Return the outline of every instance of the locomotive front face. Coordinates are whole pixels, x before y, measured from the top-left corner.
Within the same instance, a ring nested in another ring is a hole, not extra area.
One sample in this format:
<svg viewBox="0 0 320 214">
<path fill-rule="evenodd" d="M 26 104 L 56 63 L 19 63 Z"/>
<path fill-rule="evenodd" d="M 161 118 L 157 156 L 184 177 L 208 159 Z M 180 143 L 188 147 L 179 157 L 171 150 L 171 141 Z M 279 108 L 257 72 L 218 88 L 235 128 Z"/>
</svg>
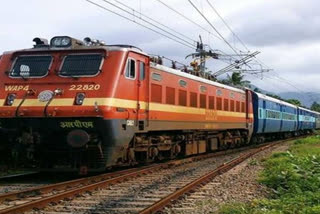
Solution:
<svg viewBox="0 0 320 214">
<path fill-rule="evenodd" d="M 94 169 L 105 168 L 110 159 L 114 159 L 107 147 L 112 147 L 116 140 L 122 142 L 117 131 L 122 126 L 118 120 L 113 120 L 113 109 L 107 104 L 113 101 L 113 96 L 119 75 L 125 61 L 126 52 L 122 51 L 109 51 L 101 42 L 88 40 L 89 45 L 68 37 L 55 37 L 49 45 L 41 39 L 34 41 L 38 42 L 33 49 L 5 53 L 1 58 L 0 65 L 1 84 L 0 103 L 0 117 L 2 140 L 1 142 L 5 142 L 11 153 L 19 154 L 19 162 L 25 163 L 29 161 L 40 163 L 42 168 L 63 167 L 69 169 L 79 169 L 82 165 Z"/>
</svg>

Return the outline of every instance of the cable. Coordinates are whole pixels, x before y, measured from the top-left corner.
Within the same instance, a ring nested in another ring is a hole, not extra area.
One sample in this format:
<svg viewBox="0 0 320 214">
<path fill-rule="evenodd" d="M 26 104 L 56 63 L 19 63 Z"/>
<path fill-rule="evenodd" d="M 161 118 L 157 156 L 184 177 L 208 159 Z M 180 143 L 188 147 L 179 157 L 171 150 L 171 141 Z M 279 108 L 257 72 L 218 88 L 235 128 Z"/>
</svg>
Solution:
<svg viewBox="0 0 320 214">
<path fill-rule="evenodd" d="M 114 14 L 132 22 L 145 28 L 156 33 L 165 37 L 178 43 L 194 50 L 195 48 L 194 46 L 188 45 L 167 35 L 149 27 L 137 22 L 136 21 L 129 18 L 123 15 L 109 9 L 101 5 L 90 0 L 84 0 L 102 9 Z"/>
<path fill-rule="evenodd" d="M 223 40 L 238 56 L 238 53 L 232 46 L 223 36 L 212 24 L 206 17 L 194 4 L 191 0 L 188 0 L 189 2 L 194 8 L 207 22 L 216 32 Z"/>
<path fill-rule="evenodd" d="M 160 25 L 176 33 L 177 34 L 178 34 L 183 37 L 195 43 L 198 42 L 193 39 L 175 30 L 174 29 L 167 26 L 152 18 L 148 16 L 143 14 L 143 13 L 136 11 L 134 8 L 130 7 L 127 5 L 117 0 L 112 0 L 123 6 L 133 11 L 134 12 L 138 13 L 139 15 L 143 16 Z"/>
<path fill-rule="evenodd" d="M 139 16 L 133 14 L 126 10 L 114 4 L 107 0 L 101 0 L 104 2 L 113 6 L 114 7 L 118 8 L 118 9 L 123 11 L 145 22 L 154 27 L 159 29 L 164 32 L 180 40 L 185 42 L 185 43 L 190 45 L 193 46 L 194 44 L 189 42 L 185 40 L 180 37 L 177 36 L 166 30 L 165 30 L 154 24 L 141 17 L 137 17 Z"/>
<path fill-rule="evenodd" d="M 206 0 L 209 5 L 212 9 L 218 16 L 227 27 L 231 32 L 243 46 L 246 50 L 250 52 L 250 51 L 244 43 L 236 34 L 231 28 L 228 24 L 219 13 L 215 8 L 210 2 L 209 0 Z"/>
<path fill-rule="evenodd" d="M 221 38 L 210 31 L 208 30 L 204 27 L 192 20 L 175 9 L 167 4 L 160 0 L 155 0 L 157 1 L 172 11 L 176 13 L 193 24 L 197 26 L 211 35 L 219 39 L 219 40 L 223 40 Z"/>
</svg>

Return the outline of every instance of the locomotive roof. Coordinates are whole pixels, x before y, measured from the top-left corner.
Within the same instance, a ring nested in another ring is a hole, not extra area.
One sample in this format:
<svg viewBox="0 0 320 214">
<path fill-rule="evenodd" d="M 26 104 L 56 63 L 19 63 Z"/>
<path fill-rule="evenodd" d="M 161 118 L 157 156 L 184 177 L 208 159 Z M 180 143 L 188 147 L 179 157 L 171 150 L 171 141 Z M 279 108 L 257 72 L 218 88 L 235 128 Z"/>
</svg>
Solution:
<svg viewBox="0 0 320 214">
<path fill-rule="evenodd" d="M 165 72 L 173 74 L 190 79 L 200 82 L 226 89 L 241 93 L 245 93 L 245 91 L 240 89 L 229 86 L 216 82 L 209 80 L 193 75 L 183 72 L 179 70 L 170 68 L 166 66 L 158 64 L 152 62 L 150 63 L 151 67 L 152 67 Z"/>
</svg>

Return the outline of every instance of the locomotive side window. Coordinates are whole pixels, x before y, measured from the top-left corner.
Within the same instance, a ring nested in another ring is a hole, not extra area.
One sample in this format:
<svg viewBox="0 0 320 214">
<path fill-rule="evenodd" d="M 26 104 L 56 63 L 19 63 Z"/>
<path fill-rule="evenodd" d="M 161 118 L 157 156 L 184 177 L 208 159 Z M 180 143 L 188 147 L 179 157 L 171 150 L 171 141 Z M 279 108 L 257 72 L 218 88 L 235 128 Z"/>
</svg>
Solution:
<svg viewBox="0 0 320 214">
<path fill-rule="evenodd" d="M 224 111 L 229 111 L 229 100 L 228 99 L 224 99 Z"/>
<path fill-rule="evenodd" d="M 190 106 L 193 107 L 197 107 L 198 106 L 197 103 L 197 96 L 198 98 L 197 93 L 191 92 L 190 93 Z"/>
<path fill-rule="evenodd" d="M 200 92 L 204 93 L 207 92 L 207 88 L 204 86 L 200 86 Z"/>
<path fill-rule="evenodd" d="M 230 111 L 233 111 L 231 112 L 235 111 L 235 104 L 234 100 L 230 100 Z"/>
<path fill-rule="evenodd" d="M 206 95 L 204 94 L 200 94 L 200 108 L 206 108 Z"/>
<path fill-rule="evenodd" d="M 175 103 L 175 88 L 167 87 L 166 88 L 166 104 L 170 104 L 174 105 Z"/>
<path fill-rule="evenodd" d="M 236 101 L 236 112 L 241 112 L 240 105 L 240 101 Z"/>
<path fill-rule="evenodd" d="M 141 81 L 145 79 L 145 63 L 140 61 L 139 64 L 140 68 L 139 66 L 140 69 L 139 70 L 140 75 L 139 80 Z"/>
<path fill-rule="evenodd" d="M 213 96 L 209 96 L 209 109 L 212 109 L 213 111 L 215 104 L 215 97 Z"/>
<path fill-rule="evenodd" d="M 152 79 L 156 81 L 161 81 L 162 79 L 161 75 L 157 73 L 152 73 Z"/>
<path fill-rule="evenodd" d="M 222 110 L 222 98 L 218 97 L 220 98 L 217 97 L 216 99 L 217 103 L 217 110 Z"/>
<path fill-rule="evenodd" d="M 186 87 L 187 86 L 187 82 L 183 80 L 179 80 L 179 85 L 182 87 Z"/>
<path fill-rule="evenodd" d="M 126 70 L 125 73 L 125 77 L 129 78 L 130 79 L 135 79 L 136 75 L 136 64 L 135 60 L 129 58 L 127 62 Z"/>
<path fill-rule="evenodd" d="M 160 85 L 155 84 L 151 84 L 151 102 L 162 103 L 162 86 Z"/>
<path fill-rule="evenodd" d="M 222 91 L 219 89 L 217 89 L 216 94 L 217 96 L 221 96 L 222 95 Z"/>
<path fill-rule="evenodd" d="M 97 75 L 100 71 L 103 57 L 101 54 L 82 54 L 80 55 L 69 55 L 65 57 L 59 75 L 66 77 L 85 76 L 93 76 Z"/>
<path fill-rule="evenodd" d="M 51 65 L 52 61 L 52 57 L 50 56 L 20 56 L 16 58 L 16 59 L 13 67 L 9 74 L 10 77 L 20 77 L 24 78 L 35 77 L 43 77 L 47 75 Z"/>
<path fill-rule="evenodd" d="M 244 113 L 246 112 L 245 105 L 245 103 L 243 102 L 241 102 L 241 112 Z"/>
<path fill-rule="evenodd" d="M 179 105 L 183 106 L 187 106 L 187 92 L 183 90 L 179 90 Z"/>
</svg>

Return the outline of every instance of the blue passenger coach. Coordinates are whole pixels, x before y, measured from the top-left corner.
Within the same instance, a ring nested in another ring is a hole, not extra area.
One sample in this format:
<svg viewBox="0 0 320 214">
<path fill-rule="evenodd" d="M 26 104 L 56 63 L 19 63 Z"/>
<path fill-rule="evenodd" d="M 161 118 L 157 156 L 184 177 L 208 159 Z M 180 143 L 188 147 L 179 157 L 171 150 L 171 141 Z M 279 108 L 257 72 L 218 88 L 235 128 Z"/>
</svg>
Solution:
<svg viewBox="0 0 320 214">
<path fill-rule="evenodd" d="M 316 116 L 316 129 L 320 129 L 320 113 L 318 112 L 314 112 Z"/>
<path fill-rule="evenodd" d="M 316 129 L 316 121 L 318 116 L 316 112 L 312 111 L 311 110 L 300 107 L 298 107 L 298 121 L 299 119 L 298 130 L 300 131 L 311 130 Z"/>
<path fill-rule="evenodd" d="M 257 136 L 264 134 L 273 133 L 279 133 L 284 135 L 296 132 L 298 128 L 298 108 L 294 105 L 259 93 L 254 92 L 253 95 L 254 122 L 254 134 Z"/>
</svg>

